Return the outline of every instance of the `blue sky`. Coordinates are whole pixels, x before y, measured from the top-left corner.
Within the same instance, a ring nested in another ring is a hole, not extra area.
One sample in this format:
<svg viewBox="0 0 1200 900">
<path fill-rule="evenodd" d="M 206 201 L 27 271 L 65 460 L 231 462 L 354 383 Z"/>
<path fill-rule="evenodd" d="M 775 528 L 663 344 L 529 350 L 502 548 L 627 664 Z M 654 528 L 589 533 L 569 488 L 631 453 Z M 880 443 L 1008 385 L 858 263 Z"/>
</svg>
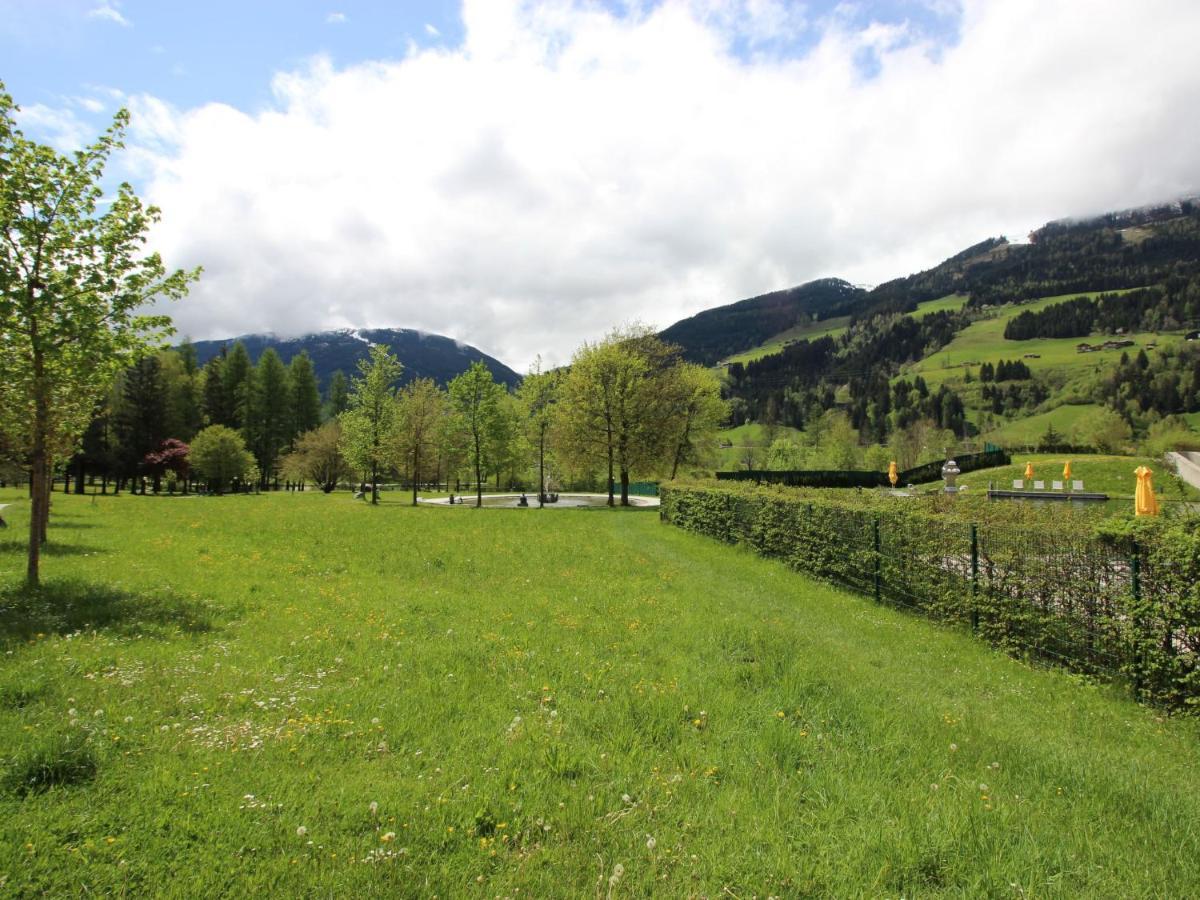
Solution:
<svg viewBox="0 0 1200 900">
<path fill-rule="evenodd" d="M 91 141 L 121 104 L 134 116 L 125 151 L 110 168 L 163 211 L 151 241 L 169 265 L 206 270 L 188 298 L 168 309 L 182 333 L 200 339 L 266 331 L 292 335 L 331 328 L 410 327 L 461 338 L 521 369 L 540 353 L 547 364 L 563 363 L 577 345 L 633 320 L 661 327 L 705 308 L 827 276 L 873 284 L 927 267 L 988 236 L 1020 237 L 1046 221 L 1162 201 L 1200 191 L 1200 3 L 1160 0 L 912 0 L 794 3 L 776 0 L 464 0 L 460 3 L 250 0 L 239 3 L 169 0 L 0 0 L 0 77 L 21 107 L 26 134 L 63 148 Z"/>
<path fill-rule="evenodd" d="M 53 105 L 65 97 L 87 95 L 96 88 L 114 88 L 128 94 L 147 92 L 184 107 L 215 100 L 251 110 L 269 103 L 272 73 L 296 67 L 315 54 L 326 54 L 338 64 L 403 57 L 411 44 L 425 46 L 462 39 L 457 5 L 431 2 L 311 2 L 307 0 L 264 0 L 185 2 L 170 0 L 8 0 L 0 4 L 0 56 L 4 61 L 1 76 L 18 102 Z"/>
</svg>

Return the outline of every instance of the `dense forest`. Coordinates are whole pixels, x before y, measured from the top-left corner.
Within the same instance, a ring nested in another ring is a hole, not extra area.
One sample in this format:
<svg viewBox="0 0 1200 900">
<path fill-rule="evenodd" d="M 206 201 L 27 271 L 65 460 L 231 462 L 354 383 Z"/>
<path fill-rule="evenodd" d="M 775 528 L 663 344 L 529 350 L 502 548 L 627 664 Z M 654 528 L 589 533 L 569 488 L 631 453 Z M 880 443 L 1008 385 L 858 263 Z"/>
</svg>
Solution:
<svg viewBox="0 0 1200 900">
<path fill-rule="evenodd" d="M 1026 311 L 1012 319 L 1005 328 L 1004 337 L 1011 340 L 1085 337 L 1095 331 L 1107 334 L 1117 334 L 1138 331 L 1165 331 L 1194 327 L 1200 322 L 1200 275 L 1185 276 L 1177 275 L 1168 278 L 1164 284 L 1120 293 L 1105 293 L 1093 298 L 1083 297 L 1050 306 L 1040 311 Z"/>
<path fill-rule="evenodd" d="M 855 427 L 872 439 L 881 442 L 894 427 L 903 427 L 909 420 L 906 393 L 895 410 L 888 384 L 903 364 L 916 361 L 945 344 L 970 321 L 964 314 L 943 311 L 921 318 L 887 314 L 856 322 L 841 337 L 797 342 L 776 353 L 745 364 L 735 363 L 728 367 L 727 391 L 733 402 L 734 424 L 762 419 L 771 408 L 781 424 L 803 429 L 807 422 L 836 407 L 845 406 Z M 924 403 L 920 414 L 963 437 L 968 432 L 962 402 L 948 387 L 931 394 L 921 385 L 914 394 Z M 839 396 L 839 389 L 848 385 L 849 403 Z"/>
</svg>

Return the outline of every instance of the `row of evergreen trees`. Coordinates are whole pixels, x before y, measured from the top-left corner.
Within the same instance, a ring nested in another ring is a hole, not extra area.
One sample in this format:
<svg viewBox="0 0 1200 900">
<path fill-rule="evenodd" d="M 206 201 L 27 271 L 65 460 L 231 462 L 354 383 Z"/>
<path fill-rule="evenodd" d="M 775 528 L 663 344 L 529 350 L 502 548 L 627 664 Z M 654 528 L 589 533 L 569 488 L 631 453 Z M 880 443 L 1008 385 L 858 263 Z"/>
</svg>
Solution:
<svg viewBox="0 0 1200 900">
<path fill-rule="evenodd" d="M 273 348 L 265 351 L 255 365 L 240 341 L 200 368 L 194 348 L 186 341 L 181 347 L 144 356 L 118 378 L 114 388 L 96 414 L 68 471 L 75 475 L 78 490 L 84 475 L 115 481 L 118 491 L 128 483 L 140 486 L 142 474 L 153 471 L 152 455 L 160 452 L 164 442 L 171 438 L 188 444 L 207 425 L 221 425 L 238 432 L 256 461 L 260 484 L 266 485 L 276 476 L 281 455 L 294 449 L 296 438 L 347 408 L 347 380 L 341 372 L 334 373 L 324 403 L 310 358 L 302 352 L 285 366 Z"/>
</svg>

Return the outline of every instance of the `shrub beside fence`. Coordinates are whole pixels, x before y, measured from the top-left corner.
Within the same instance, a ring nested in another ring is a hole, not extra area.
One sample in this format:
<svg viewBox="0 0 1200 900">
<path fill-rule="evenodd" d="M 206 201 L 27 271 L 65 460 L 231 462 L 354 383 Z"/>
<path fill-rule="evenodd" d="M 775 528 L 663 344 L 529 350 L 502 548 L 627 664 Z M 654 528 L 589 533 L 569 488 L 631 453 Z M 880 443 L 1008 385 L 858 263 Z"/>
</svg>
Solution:
<svg viewBox="0 0 1200 900">
<path fill-rule="evenodd" d="M 737 471 L 716 472 L 716 479 L 724 481 L 750 481 L 759 484 L 777 484 L 796 487 L 861 488 L 888 487 L 890 483 L 885 472 L 858 470 L 743 470 Z M 1011 459 L 1004 450 L 998 449 L 955 457 L 961 473 L 1010 464 Z M 939 461 L 921 465 L 898 473 L 898 484 L 922 484 L 940 479 L 943 462 Z"/>
<path fill-rule="evenodd" d="M 710 487 L 670 485 L 661 487 L 663 521 L 730 543 L 742 543 L 801 572 L 845 586 L 884 602 L 913 609 L 975 630 L 979 636 L 1011 653 L 1052 662 L 1089 675 L 1127 678 L 1139 698 L 1175 708 L 1200 703 L 1200 531 L 1195 523 L 1138 525 L 1131 532 L 1081 533 L 1041 526 L 966 522 L 910 508 L 870 509 L 821 498 L 787 496 L 783 490 L 743 485 Z"/>
</svg>

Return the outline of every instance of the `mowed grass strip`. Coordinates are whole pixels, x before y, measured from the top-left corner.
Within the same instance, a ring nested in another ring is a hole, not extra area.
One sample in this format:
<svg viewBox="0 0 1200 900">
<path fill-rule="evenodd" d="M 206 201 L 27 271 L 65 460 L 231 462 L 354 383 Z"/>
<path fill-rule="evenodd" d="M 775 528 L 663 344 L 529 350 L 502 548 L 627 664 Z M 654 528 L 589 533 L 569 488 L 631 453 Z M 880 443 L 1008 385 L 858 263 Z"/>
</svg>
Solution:
<svg viewBox="0 0 1200 900">
<path fill-rule="evenodd" d="M 860 896 L 1186 896 L 1200 883 L 1200 794 L 1195 721 L 1166 719 L 1108 690 L 999 656 L 968 636 L 804 579 L 777 564 L 661 524 L 652 511 L 409 509 L 392 496 L 380 508 L 320 494 L 211 498 L 56 498 L 44 592 L 22 593 L 21 532 L 29 506 L 9 492 L 11 529 L 0 538 L 0 884 L 15 895 L 478 896 Z"/>
</svg>

